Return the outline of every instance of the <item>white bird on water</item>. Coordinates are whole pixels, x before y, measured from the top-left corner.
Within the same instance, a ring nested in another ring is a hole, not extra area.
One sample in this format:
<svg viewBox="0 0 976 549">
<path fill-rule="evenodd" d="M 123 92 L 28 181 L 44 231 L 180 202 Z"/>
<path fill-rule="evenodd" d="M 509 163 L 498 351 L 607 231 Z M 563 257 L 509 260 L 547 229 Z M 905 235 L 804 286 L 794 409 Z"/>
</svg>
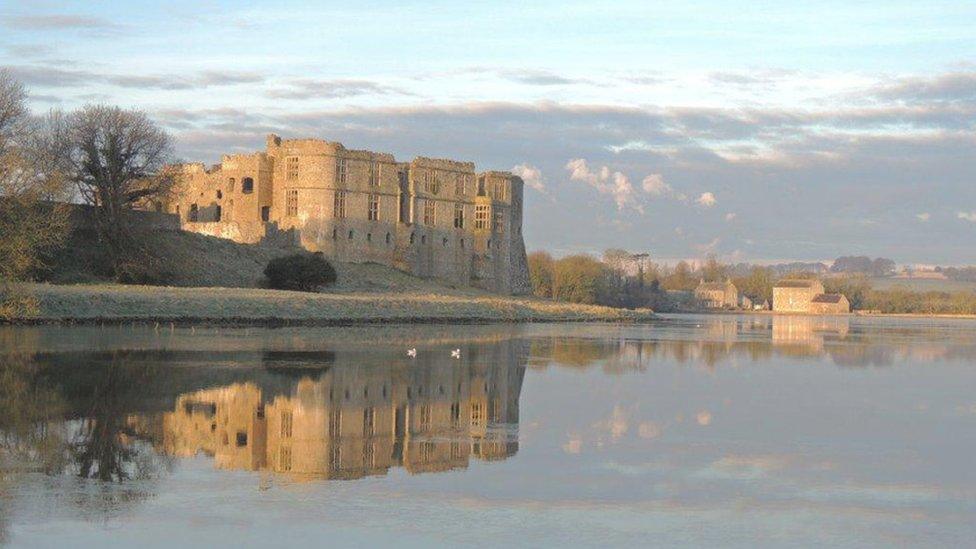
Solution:
<svg viewBox="0 0 976 549">
<path fill-rule="evenodd" d="M 452 359 L 453 358 L 459 359 L 461 355 L 460 349 L 456 349 L 451 352 Z"/>
<path fill-rule="evenodd" d="M 412 348 L 407 350 L 407 355 L 412 358 L 414 358 L 417 356 L 417 352 L 416 348 Z"/>
</svg>

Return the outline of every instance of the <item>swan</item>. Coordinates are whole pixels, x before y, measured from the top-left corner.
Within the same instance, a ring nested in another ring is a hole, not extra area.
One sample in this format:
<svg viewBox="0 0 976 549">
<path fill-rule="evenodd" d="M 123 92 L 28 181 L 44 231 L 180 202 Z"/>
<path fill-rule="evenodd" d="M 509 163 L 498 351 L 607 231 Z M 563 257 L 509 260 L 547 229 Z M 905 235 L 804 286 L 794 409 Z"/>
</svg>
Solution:
<svg viewBox="0 0 976 549">
<path fill-rule="evenodd" d="M 407 350 L 407 356 L 413 358 L 417 357 L 417 352 L 416 348 L 411 348 Z"/>
</svg>

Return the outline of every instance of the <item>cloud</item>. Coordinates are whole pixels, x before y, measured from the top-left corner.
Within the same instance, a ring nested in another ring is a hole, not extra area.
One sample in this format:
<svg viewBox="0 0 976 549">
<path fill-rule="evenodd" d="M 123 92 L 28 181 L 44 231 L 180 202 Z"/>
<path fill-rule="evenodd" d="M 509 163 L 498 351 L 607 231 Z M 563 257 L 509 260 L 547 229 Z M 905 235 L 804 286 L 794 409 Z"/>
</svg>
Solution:
<svg viewBox="0 0 976 549">
<path fill-rule="evenodd" d="M 527 186 L 543 194 L 547 194 L 547 190 L 542 175 L 541 170 L 533 166 L 526 164 L 518 164 L 511 169 L 512 173 L 522 178 Z"/>
<path fill-rule="evenodd" d="M 898 101 L 910 104 L 920 104 L 925 105 L 933 102 L 964 103 L 976 103 L 976 71 L 959 71 L 937 75 L 933 77 L 904 77 L 893 79 L 869 90 L 868 95 L 878 100 Z"/>
<path fill-rule="evenodd" d="M 706 410 L 701 410 L 696 415 L 696 422 L 701 426 L 707 426 L 711 424 L 712 420 L 712 414 Z"/>
<path fill-rule="evenodd" d="M 543 70 L 537 70 L 521 69 L 519 70 L 500 70 L 495 72 L 501 77 L 514 82 L 531 85 L 542 86 L 570 85 L 590 82 L 588 80 L 571 78 Z"/>
<path fill-rule="evenodd" d="M 613 171 L 607 166 L 603 166 L 596 171 L 590 169 L 585 159 L 577 158 L 569 161 L 564 167 L 570 171 L 570 179 L 586 183 L 597 190 L 600 194 L 607 194 L 612 195 L 619 211 L 629 206 L 643 214 L 643 206 L 636 202 L 634 189 L 626 175 L 618 171 Z"/>
<path fill-rule="evenodd" d="M 965 212 L 961 211 L 956 215 L 959 219 L 971 222 L 976 223 L 976 211 Z"/>
<path fill-rule="evenodd" d="M 29 86 L 60 88 L 81 87 L 94 84 L 107 83 L 116 87 L 132 89 L 170 90 L 204 89 L 210 87 L 262 82 L 265 77 L 256 73 L 225 71 L 203 71 L 186 75 L 122 75 L 35 65 L 5 67 L 13 77 Z"/>
<path fill-rule="evenodd" d="M 269 90 L 265 95 L 270 98 L 279 99 L 334 99 L 368 95 L 411 95 L 405 91 L 370 80 L 356 79 L 337 79 L 333 80 L 321 79 L 296 79 L 286 83 L 288 87 Z"/>
<path fill-rule="evenodd" d="M 930 213 L 926 212 L 922 212 L 915 215 L 915 216 L 919 221 L 923 222 L 927 222 L 931 219 Z"/>
<path fill-rule="evenodd" d="M 710 208 L 716 205 L 717 201 L 713 193 L 711 192 L 704 192 L 696 199 L 696 203 L 705 208 Z"/>
<path fill-rule="evenodd" d="M 737 214 L 733 212 L 730 212 L 725 215 L 725 219 L 727 222 L 731 222 L 735 220 L 737 218 Z"/>
<path fill-rule="evenodd" d="M 33 30 L 67 30 L 71 29 L 90 30 L 120 30 L 122 26 L 104 19 L 92 17 L 66 14 L 50 14 L 48 15 L 31 15 L 7 17 L 3 19 L 4 25 L 14 28 Z"/>
<path fill-rule="evenodd" d="M 646 176 L 642 181 L 642 188 L 646 194 L 654 196 L 665 196 L 673 193 L 673 189 L 669 184 L 665 182 L 662 175 L 656 173 Z"/>
</svg>

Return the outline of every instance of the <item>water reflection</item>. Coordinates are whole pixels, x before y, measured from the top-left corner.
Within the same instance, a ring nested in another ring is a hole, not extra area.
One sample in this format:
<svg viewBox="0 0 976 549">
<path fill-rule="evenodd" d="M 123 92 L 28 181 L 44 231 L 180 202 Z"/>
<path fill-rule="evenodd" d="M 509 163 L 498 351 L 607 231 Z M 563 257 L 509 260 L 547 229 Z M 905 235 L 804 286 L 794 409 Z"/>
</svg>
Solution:
<svg viewBox="0 0 976 549">
<path fill-rule="evenodd" d="M 179 395 L 174 410 L 162 415 L 156 447 L 163 454 L 183 457 L 206 453 L 220 469 L 267 470 L 301 479 L 352 479 L 385 474 L 391 467 L 403 467 L 410 473 L 435 472 L 467 467 L 469 459 L 502 460 L 518 452 L 518 406 L 525 364 L 504 360 L 513 358 L 509 343 L 487 354 L 468 351 L 475 356 L 454 361 L 442 349 L 408 362 L 328 368 L 315 379 L 303 376 L 288 394 L 275 394 L 252 383 L 241 383 Z M 144 422 L 151 432 L 158 427 L 151 422 Z"/>
<path fill-rule="evenodd" d="M 976 412 L 970 393 L 976 349 L 973 322 L 750 316 L 672 316 L 652 325 L 465 326 L 311 329 L 6 328 L 0 329 L 0 542 L 18 538 L 17 528 L 34 515 L 89 521 L 155 512 L 168 501 L 220 488 L 219 480 L 257 492 L 276 480 L 310 498 L 337 492 L 360 500 L 359 512 L 369 513 L 368 499 L 402 492 L 401 505 L 440 506 L 445 516 L 477 499 L 497 521 L 512 502 L 527 501 L 521 512 L 541 513 L 540 509 L 587 510 L 573 517 L 547 516 L 562 529 L 598 517 L 609 502 L 641 519 L 674 505 L 699 521 L 739 505 L 772 513 L 781 505 L 802 506 L 821 519 L 831 503 L 852 499 L 872 513 L 932 513 L 952 508 L 953 533 L 966 532 L 953 520 L 972 511 L 973 480 L 959 474 L 974 442 L 964 434 Z M 236 492 L 247 512 L 295 504 L 288 496 L 257 503 Z M 409 347 L 419 348 L 416 360 L 405 356 Z M 354 523 L 335 505 L 329 511 Z M 379 481 L 341 482 L 387 475 Z"/>
</svg>

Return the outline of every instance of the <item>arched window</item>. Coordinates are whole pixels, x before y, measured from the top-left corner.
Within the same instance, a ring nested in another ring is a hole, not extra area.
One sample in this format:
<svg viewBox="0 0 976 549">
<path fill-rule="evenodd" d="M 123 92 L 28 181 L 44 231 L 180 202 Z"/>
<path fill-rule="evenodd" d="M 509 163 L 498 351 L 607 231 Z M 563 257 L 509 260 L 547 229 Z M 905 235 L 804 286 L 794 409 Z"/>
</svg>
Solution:
<svg viewBox="0 0 976 549">
<path fill-rule="evenodd" d="M 390 233 L 386 233 L 385 240 L 386 244 L 390 244 L 391 240 L 391 235 Z"/>
<path fill-rule="evenodd" d="M 367 233 L 367 237 L 366 238 L 367 242 L 371 242 L 371 237 L 372 237 L 371 233 Z"/>
<path fill-rule="evenodd" d="M 221 190 L 217 190 L 216 193 L 216 198 L 218 199 L 222 199 L 223 195 L 222 191 Z"/>
<path fill-rule="evenodd" d="M 242 193 L 248 194 L 253 192 L 254 188 L 254 180 L 250 177 L 246 177 L 242 179 Z"/>
<path fill-rule="evenodd" d="M 235 188 L 235 178 L 229 178 L 228 183 L 228 188 L 229 192 L 234 192 Z"/>
<path fill-rule="evenodd" d="M 354 232 L 353 230 L 349 230 L 348 235 L 348 239 L 352 240 L 354 237 Z"/>
</svg>

